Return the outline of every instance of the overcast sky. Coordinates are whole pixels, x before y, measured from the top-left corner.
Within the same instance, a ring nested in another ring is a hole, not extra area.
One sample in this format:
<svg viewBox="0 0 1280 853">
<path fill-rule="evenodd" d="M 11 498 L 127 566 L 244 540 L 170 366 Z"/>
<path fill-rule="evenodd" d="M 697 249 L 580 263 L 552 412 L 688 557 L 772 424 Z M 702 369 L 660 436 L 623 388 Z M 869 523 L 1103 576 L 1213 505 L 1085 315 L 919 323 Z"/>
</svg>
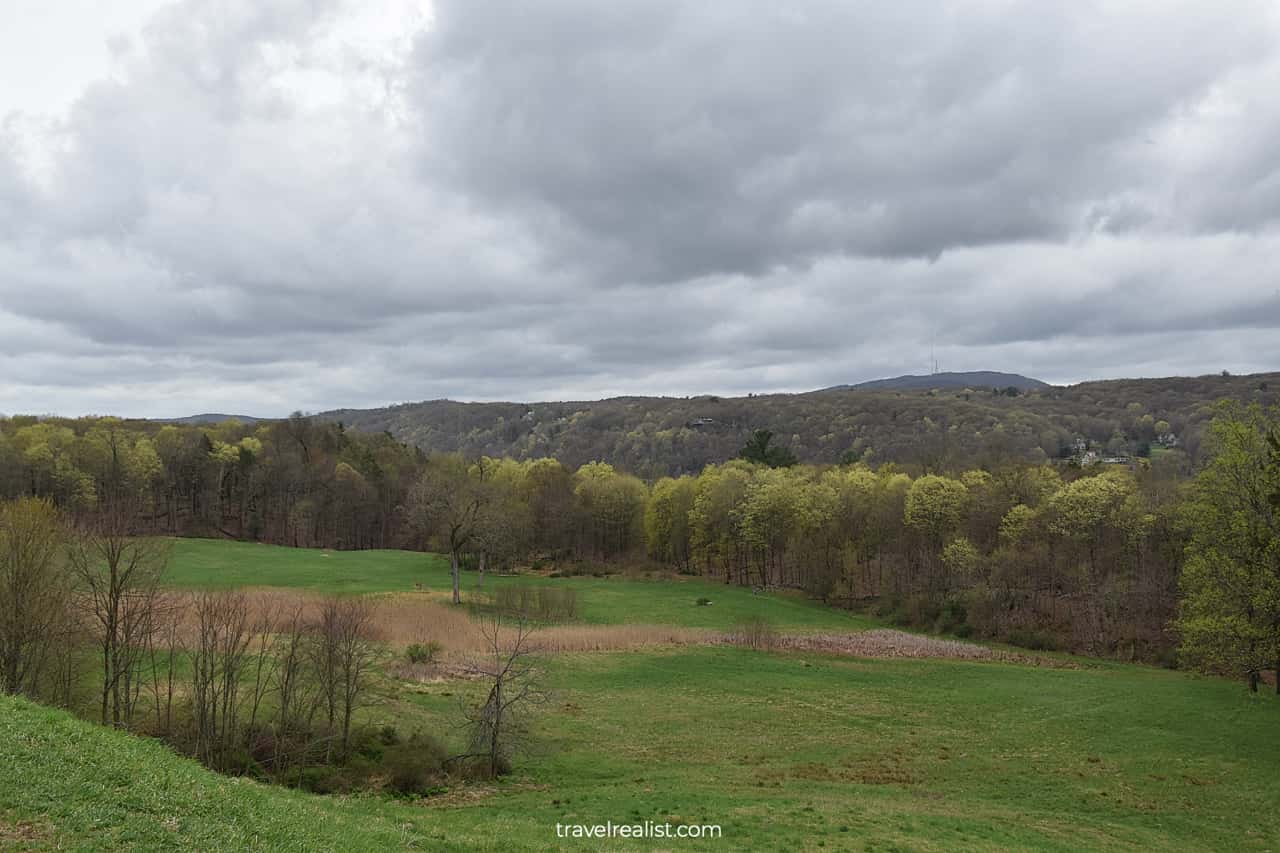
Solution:
<svg viewBox="0 0 1280 853">
<path fill-rule="evenodd" d="M 1004 369 L 1059 383 L 1104 377 L 1280 370 L 1280 7 L 1274 2 L 967 0 L 961 2 L 634 0 L 361 0 L 6 0 L 0 8 L 0 412 L 165 416 L 215 410 L 262 415 L 433 398 L 539 400 L 613 395 L 784 392 L 929 369 L 931 341 L 943 370 Z"/>
</svg>

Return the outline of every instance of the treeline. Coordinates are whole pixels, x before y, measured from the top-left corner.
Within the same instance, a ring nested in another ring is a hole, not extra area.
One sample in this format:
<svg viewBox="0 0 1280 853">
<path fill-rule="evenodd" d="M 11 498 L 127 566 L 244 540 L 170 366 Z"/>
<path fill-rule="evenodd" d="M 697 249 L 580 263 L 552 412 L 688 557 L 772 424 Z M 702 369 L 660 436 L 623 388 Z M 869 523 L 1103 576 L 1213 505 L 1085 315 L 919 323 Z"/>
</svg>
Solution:
<svg viewBox="0 0 1280 853">
<path fill-rule="evenodd" d="M 461 571 L 545 566 L 565 573 L 622 564 L 654 564 L 743 586 L 799 588 L 833 605 L 871 610 L 901 623 L 1026 645 L 1170 662 L 1180 635 L 1172 630 L 1189 553 L 1198 576 L 1211 577 L 1235 553 L 1204 530 L 1206 517 L 1231 532 L 1248 506 L 1228 511 L 1234 480 L 1222 473 L 1211 497 L 1209 476 L 1228 458 L 1246 471 L 1277 471 L 1266 437 L 1275 427 L 1261 407 L 1236 404 L 1207 414 L 1204 471 L 1195 478 L 1187 453 L 1176 448 L 1124 465 L 1076 465 L 1002 458 L 983 468 L 924 471 L 890 464 L 803 465 L 753 436 L 742 452 L 767 464 L 738 459 L 649 483 L 599 461 L 572 468 L 554 459 L 518 460 L 422 454 L 382 434 L 364 434 L 300 417 L 248 426 L 230 422 L 213 428 L 139 425 L 108 419 L 72 421 L 0 420 L 0 485 L 5 495 L 48 497 L 70 516 L 93 514 L 105 495 L 127 495 L 135 508 L 131 531 L 213 535 L 334 548 L 399 547 L 436 549 L 451 555 L 456 599 Z M 1251 529 L 1259 545 L 1251 584 L 1268 577 L 1265 559 L 1280 560 L 1273 519 Z M 1277 658 L 1265 626 L 1254 626 L 1251 641 L 1232 641 L 1253 660 Z M 1264 609 L 1246 582 L 1238 598 L 1249 625 Z M 1203 635 L 1242 630 L 1237 622 L 1209 625 L 1203 620 L 1178 624 Z M 1221 670 L 1238 666 L 1204 651 L 1197 662 Z M 1257 439 L 1242 450 L 1243 434 Z"/>
<path fill-rule="evenodd" d="M 447 456 L 433 458 L 411 501 L 412 513 L 459 565 L 522 562 L 544 557 L 601 561 L 651 559 L 678 570 L 745 586 L 802 589 L 836 606 L 877 609 L 885 616 L 918 626 L 1012 640 L 1023 644 L 1149 659 L 1165 655 L 1174 643 L 1166 628 L 1174 613 L 1186 530 L 1179 513 L 1178 463 L 1171 458 L 1129 467 L 1008 466 L 996 470 L 912 476 L 890 465 L 875 469 L 863 465 L 770 467 L 742 460 L 709 466 L 696 476 L 660 479 L 651 487 L 600 462 L 571 472 L 556 461 L 480 460 L 471 464 Z"/>
<path fill-rule="evenodd" d="M 399 510 L 426 462 L 423 454 L 383 434 L 352 433 L 337 425 L 300 417 L 248 425 L 233 421 L 210 426 L 171 425 L 106 418 L 61 419 L 22 417 L 0 418 L 0 497 L 47 497 L 72 516 L 90 514 L 114 495 L 127 495 L 136 506 L 131 521 L 134 532 L 250 539 L 286 545 L 354 549 L 389 547 L 402 543 Z"/>
</svg>

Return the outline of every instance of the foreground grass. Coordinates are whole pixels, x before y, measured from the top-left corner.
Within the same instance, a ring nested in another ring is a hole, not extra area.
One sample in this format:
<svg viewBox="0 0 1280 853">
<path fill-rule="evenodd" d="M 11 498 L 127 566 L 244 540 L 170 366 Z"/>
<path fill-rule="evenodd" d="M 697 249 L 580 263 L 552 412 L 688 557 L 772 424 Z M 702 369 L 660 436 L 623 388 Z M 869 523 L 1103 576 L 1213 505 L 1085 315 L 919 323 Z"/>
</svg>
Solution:
<svg viewBox="0 0 1280 853">
<path fill-rule="evenodd" d="M 722 824 L 721 842 L 582 843 L 581 849 L 1082 850 L 1275 850 L 1280 843 L 1280 778 L 1269 744 L 1280 723 L 1280 700 L 1250 696 L 1236 684 L 1140 667 L 1100 666 L 1075 670 L 950 661 L 860 660 L 701 647 L 662 652 L 564 655 L 547 661 L 555 699 L 535 717 L 531 745 L 512 778 L 496 786 L 463 788 L 423 802 L 319 798 L 219 778 L 153 745 L 14 700 L 0 699 L 0 823 L 34 825 L 47 845 L 203 849 L 560 849 L 555 823 L 645 821 Z M 408 731 L 418 727 L 447 734 L 456 720 L 457 701 L 475 686 L 449 682 L 400 686 L 372 713 Z"/>
<path fill-rule="evenodd" d="M 173 586 L 189 588 L 284 587 L 345 594 L 413 591 L 419 583 L 424 590 L 442 592 L 451 589 L 448 560 L 440 555 L 395 550 L 329 551 L 207 539 L 174 539 L 168 582 Z M 754 595 L 749 589 L 692 578 L 653 580 L 631 579 L 620 576 L 556 578 L 488 576 L 484 582 L 487 589 L 508 584 L 539 583 L 577 590 L 584 622 L 598 624 L 646 624 L 727 629 L 746 616 L 763 615 L 780 628 L 807 630 L 854 630 L 870 626 L 870 621 L 796 596 L 781 594 Z M 465 595 L 477 594 L 477 575 L 468 572 L 463 577 Z M 698 598 L 711 599 L 711 606 L 697 606 Z"/>
<path fill-rule="evenodd" d="M 219 776 L 151 741 L 110 730 L 22 700 L 0 696 L 0 847 L 100 849 L 281 850 L 397 849 L 461 850 L 494 845 L 473 835 L 466 844 L 432 831 L 429 822 L 407 820 L 408 809 L 376 800 L 339 801 Z"/>
<path fill-rule="evenodd" d="M 571 656 L 558 662 L 553 674 L 561 702 L 542 722 L 544 752 L 526 760 L 525 780 L 543 789 L 510 794 L 473 809 L 438 810 L 442 822 L 460 830 L 495 811 L 529 823 L 533 842 L 554 823 L 653 819 L 722 824 L 728 845 L 745 849 L 954 850 L 958 849 L 1121 850 L 1275 849 L 1280 842 L 1280 784 L 1276 758 L 1261 747 L 1280 724 L 1280 700 L 1248 696 L 1238 685 L 1154 669 L 1113 665 L 1076 670 L 947 661 L 865 660 L 762 654 L 724 647 L 691 649 L 664 655 Z"/>
</svg>

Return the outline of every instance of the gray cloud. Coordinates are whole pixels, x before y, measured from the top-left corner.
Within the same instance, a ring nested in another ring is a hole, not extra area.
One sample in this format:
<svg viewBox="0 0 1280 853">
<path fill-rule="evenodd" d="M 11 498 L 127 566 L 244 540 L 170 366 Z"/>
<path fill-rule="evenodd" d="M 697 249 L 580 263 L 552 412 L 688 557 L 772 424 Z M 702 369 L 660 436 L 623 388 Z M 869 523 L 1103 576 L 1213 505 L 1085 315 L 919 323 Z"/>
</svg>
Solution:
<svg viewBox="0 0 1280 853">
<path fill-rule="evenodd" d="M 90 84 L 65 114 L 0 116 L 0 410 L 174 414 L 222 407 L 264 414 L 435 397 L 528 399 L 616 394 L 796 390 L 925 368 L 931 340 L 948 369 L 1015 369 L 1060 382 L 1095 376 L 1276 368 L 1280 352 L 1280 283 L 1272 270 L 1280 249 L 1280 22 L 1272 4 L 1249 0 L 1226 17 L 1214 3 L 912 2 L 851 4 L 817 0 L 791 6 L 677 2 L 436 2 L 429 21 L 378 22 L 376 10 L 342 0 L 287 0 L 226 6 L 185 1 L 161 10 L 138 37 L 113 37 L 114 73 Z"/>
</svg>

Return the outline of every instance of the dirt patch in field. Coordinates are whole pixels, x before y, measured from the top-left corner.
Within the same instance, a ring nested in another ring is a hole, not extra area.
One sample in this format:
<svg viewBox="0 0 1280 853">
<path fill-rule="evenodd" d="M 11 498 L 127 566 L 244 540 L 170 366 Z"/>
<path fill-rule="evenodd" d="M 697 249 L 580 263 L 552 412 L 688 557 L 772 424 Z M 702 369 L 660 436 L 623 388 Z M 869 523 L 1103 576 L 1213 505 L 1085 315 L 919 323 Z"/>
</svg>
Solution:
<svg viewBox="0 0 1280 853">
<path fill-rule="evenodd" d="M 23 849 L 50 840 L 50 832 L 46 827 L 30 822 L 14 820 L 0 815 L 0 847 L 18 849 Z"/>
<path fill-rule="evenodd" d="M 1078 668 L 1078 664 L 1069 661 L 995 649 L 972 643 L 913 634 L 891 629 L 874 629 L 855 633 L 841 634 L 803 634 L 778 636 L 775 646 L 779 649 L 837 654 L 869 658 L 915 658 L 922 659 L 985 660 L 1064 668 Z"/>
<path fill-rule="evenodd" d="M 779 638 L 779 647 L 788 649 L 845 654 L 863 657 L 892 658 L 939 658 L 973 660 L 993 659 L 992 649 L 975 644 L 917 635 L 890 629 L 875 629 L 851 634 L 788 635 Z"/>
</svg>

